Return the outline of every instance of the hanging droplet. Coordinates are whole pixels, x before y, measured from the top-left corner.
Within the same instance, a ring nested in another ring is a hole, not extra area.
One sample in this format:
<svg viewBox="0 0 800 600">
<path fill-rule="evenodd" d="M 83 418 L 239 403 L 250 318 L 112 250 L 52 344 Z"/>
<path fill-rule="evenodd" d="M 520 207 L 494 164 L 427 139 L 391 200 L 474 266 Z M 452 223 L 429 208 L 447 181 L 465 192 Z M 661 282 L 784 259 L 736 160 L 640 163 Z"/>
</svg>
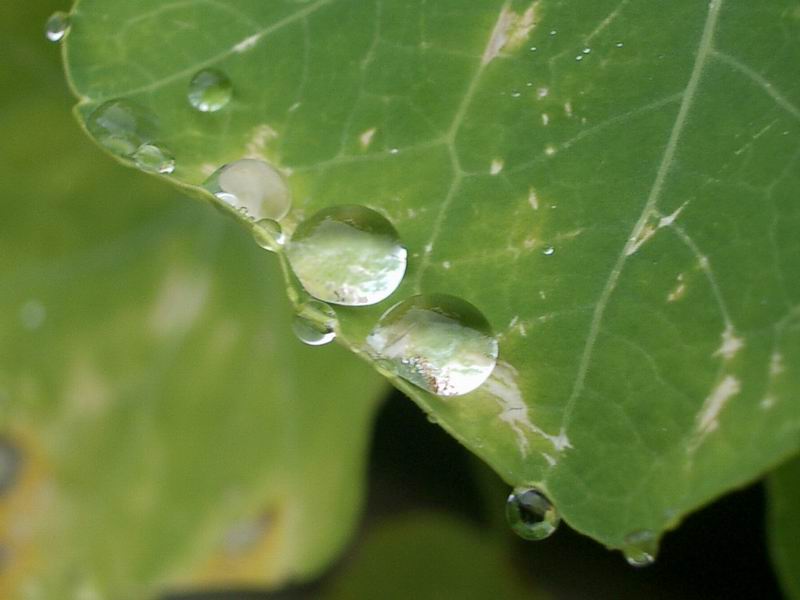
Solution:
<svg viewBox="0 0 800 600">
<path fill-rule="evenodd" d="M 287 253 L 292 268 L 305 289 L 313 296 L 327 302 L 350 306 L 372 305 L 384 300 L 395 291 L 402 281 L 407 266 L 407 252 L 391 222 L 375 211 L 358 205 L 343 205 L 323 209 L 297 227 L 288 246 Z"/>
<path fill-rule="evenodd" d="M 52 42 L 59 42 L 66 36 L 69 31 L 70 25 L 70 18 L 68 14 L 62 11 L 59 11 L 52 14 L 45 23 L 45 35 L 48 40 Z"/>
<path fill-rule="evenodd" d="M 270 219 L 262 219 L 256 223 L 252 231 L 254 239 L 259 246 L 267 250 L 275 252 L 279 251 L 283 246 L 285 242 L 285 236 L 279 223 Z"/>
<path fill-rule="evenodd" d="M 269 164 L 261 160 L 253 159 L 242 159 L 226 165 L 215 172 L 203 185 L 218 198 L 253 221 L 268 219 L 278 221 L 287 215 L 291 207 L 291 197 L 289 189 L 281 174 Z"/>
<path fill-rule="evenodd" d="M 231 100 L 233 93 L 233 87 L 229 78 L 223 73 L 214 69 L 204 69 L 195 74 L 190 83 L 187 96 L 190 103 L 197 110 L 203 112 L 215 112 L 225 107 Z"/>
<path fill-rule="evenodd" d="M 175 159 L 167 150 L 160 146 L 148 143 L 140 146 L 135 152 L 132 157 L 139 168 L 148 172 L 162 174 L 170 174 L 174 172 L 176 165 Z"/>
<path fill-rule="evenodd" d="M 631 565 L 637 567 L 642 567 L 654 564 L 658 550 L 658 543 L 657 536 L 651 530 L 639 530 L 630 534 L 625 537 L 625 545 L 622 550 L 627 562 Z"/>
<path fill-rule="evenodd" d="M 560 516 L 552 503 L 540 492 L 534 488 L 518 487 L 512 491 L 507 500 L 506 509 L 506 517 L 511 529 L 523 539 L 536 541 L 544 539 L 553 534 L 560 522 Z"/>
<path fill-rule="evenodd" d="M 372 355 L 394 374 L 434 394 L 441 396 L 459 396 L 475 390 L 489 377 L 496 364 L 498 353 L 498 343 L 487 320 L 477 308 L 462 299 L 447 295 L 434 294 L 414 296 L 396 305 L 383 315 L 368 337 L 367 342 Z"/>
<path fill-rule="evenodd" d="M 157 131 L 156 118 L 144 108 L 124 99 L 115 99 L 100 105 L 88 118 L 86 124 L 89 131 L 98 142 L 113 153 L 129 159 L 142 145 L 152 142 Z"/>
<path fill-rule="evenodd" d="M 335 330 L 336 320 L 336 315 L 333 309 L 327 304 L 317 300 L 310 299 L 299 306 L 293 322 L 293 330 L 295 334 L 303 343 L 313 346 L 325 345 L 333 341 L 336 336 Z"/>
</svg>

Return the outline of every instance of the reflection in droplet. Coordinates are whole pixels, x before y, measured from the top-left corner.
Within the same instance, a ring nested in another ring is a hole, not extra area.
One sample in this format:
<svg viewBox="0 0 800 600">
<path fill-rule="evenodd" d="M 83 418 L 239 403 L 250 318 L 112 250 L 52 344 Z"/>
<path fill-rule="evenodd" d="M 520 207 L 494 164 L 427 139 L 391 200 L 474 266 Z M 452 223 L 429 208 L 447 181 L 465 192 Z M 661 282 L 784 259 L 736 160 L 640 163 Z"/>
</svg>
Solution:
<svg viewBox="0 0 800 600">
<path fill-rule="evenodd" d="M 216 171 L 203 185 L 218 198 L 253 221 L 268 219 L 278 221 L 287 215 L 291 207 L 291 197 L 289 189 L 281 174 L 266 162 L 255 159 L 242 159 L 226 165 Z"/>
<path fill-rule="evenodd" d="M 625 544 L 623 552 L 627 562 L 631 565 L 637 567 L 642 567 L 654 564 L 658 550 L 658 543 L 657 536 L 651 530 L 640 530 L 630 534 L 625 537 Z"/>
<path fill-rule="evenodd" d="M 68 14 L 62 11 L 59 11 L 52 14 L 45 23 L 45 35 L 48 40 L 52 42 L 59 42 L 66 36 L 69 31 L 70 25 L 70 18 Z"/>
<path fill-rule="evenodd" d="M 132 157 L 138 167 L 143 170 L 148 172 L 162 174 L 170 174 L 174 172 L 176 165 L 174 157 L 164 148 L 155 144 L 147 143 L 141 145 L 134 153 Z"/>
<path fill-rule="evenodd" d="M 254 239 L 259 246 L 267 250 L 276 252 L 282 248 L 285 242 L 285 236 L 279 223 L 270 219 L 262 219 L 255 224 L 252 231 Z"/>
<path fill-rule="evenodd" d="M 554 506 L 544 494 L 534 488 L 522 487 L 516 487 L 507 499 L 506 508 L 506 517 L 510 527 L 516 534 L 525 539 L 536 541 L 544 539 L 553 534 L 560 522 L 560 517 Z"/>
<path fill-rule="evenodd" d="M 231 100 L 233 93 L 233 87 L 229 78 L 223 72 L 213 69 L 203 69 L 196 74 L 190 82 L 187 96 L 190 103 L 197 110 L 203 112 L 215 112 L 225 107 Z"/>
<path fill-rule="evenodd" d="M 124 99 L 115 99 L 101 105 L 88 116 L 86 124 L 89 131 L 98 142 L 113 153 L 123 157 L 129 158 L 144 144 L 152 142 L 157 131 L 156 117 L 142 107 Z"/>
<path fill-rule="evenodd" d="M 498 343 L 487 320 L 477 308 L 460 298 L 441 294 L 414 296 L 396 305 L 383 315 L 366 340 L 370 353 L 392 373 L 434 394 L 442 396 L 458 396 L 473 391 L 486 381 L 497 363 Z"/>
<path fill-rule="evenodd" d="M 319 346 L 332 342 L 335 338 L 336 313 L 328 304 L 317 300 L 309 299 L 298 307 L 293 323 L 293 331 L 300 341 L 311 346 Z"/>
<path fill-rule="evenodd" d="M 343 205 L 323 209 L 297 227 L 288 246 L 287 253 L 292 268 L 305 289 L 313 296 L 323 301 L 350 306 L 360 306 L 376 304 L 391 295 L 401 283 L 406 269 L 407 251 L 401 242 L 398 233 L 389 221 L 376 211 L 357 205 Z"/>
</svg>

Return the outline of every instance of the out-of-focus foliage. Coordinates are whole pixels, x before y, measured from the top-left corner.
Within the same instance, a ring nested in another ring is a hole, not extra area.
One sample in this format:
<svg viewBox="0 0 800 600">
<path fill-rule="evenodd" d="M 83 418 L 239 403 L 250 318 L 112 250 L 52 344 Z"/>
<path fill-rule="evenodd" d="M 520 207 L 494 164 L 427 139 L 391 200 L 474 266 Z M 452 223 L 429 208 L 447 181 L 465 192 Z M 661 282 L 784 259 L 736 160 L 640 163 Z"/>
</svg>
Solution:
<svg viewBox="0 0 800 600">
<path fill-rule="evenodd" d="M 236 227 L 209 207 L 179 197 L 167 185 L 111 162 L 87 140 L 71 117 L 57 49 L 43 40 L 42 24 L 59 3 L 42 0 L 0 3 L 0 131 L 0 420 L 0 598 L 146 598 L 156 589 L 216 585 L 273 585 L 318 573 L 347 541 L 362 500 L 364 459 L 372 415 L 383 384 L 370 369 L 339 348 L 308 349 L 297 341 L 290 332 L 291 315 L 277 264 Z"/>
<path fill-rule="evenodd" d="M 769 502 L 770 500 L 768 521 L 772 559 L 788 597 L 796 600 L 800 599 L 800 459 L 794 459 L 769 476 L 768 480 Z"/>
</svg>

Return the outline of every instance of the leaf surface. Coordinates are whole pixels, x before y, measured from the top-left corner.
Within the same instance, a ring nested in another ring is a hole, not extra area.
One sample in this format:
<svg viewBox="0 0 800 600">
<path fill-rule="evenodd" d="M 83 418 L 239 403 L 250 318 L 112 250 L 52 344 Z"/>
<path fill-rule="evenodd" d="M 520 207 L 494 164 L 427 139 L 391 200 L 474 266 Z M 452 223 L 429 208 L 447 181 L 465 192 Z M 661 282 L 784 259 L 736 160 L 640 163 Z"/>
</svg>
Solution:
<svg viewBox="0 0 800 600">
<path fill-rule="evenodd" d="M 38 1 L 0 8 L 1 39 L 11 42 L 11 68 L 0 75 L 3 89 L 16 91 L 0 100 L 0 126 L 9 141 L 0 150 L 4 176 L 0 182 L 0 526 L 0 598 L 147 598 L 159 587 L 271 586 L 318 573 L 340 550 L 349 537 L 362 501 L 364 463 L 371 419 L 384 383 L 371 369 L 339 348 L 307 349 L 290 331 L 291 314 L 279 269 L 260 249 L 214 211 L 181 198 L 161 183 L 115 165 L 91 147 L 65 113 L 69 105 L 56 51 L 42 41 L 41 26 L 55 3 Z"/>
<path fill-rule="evenodd" d="M 416 293 L 453 293 L 481 308 L 500 338 L 500 363 L 486 386 L 463 397 L 442 400 L 401 381 L 395 382 L 454 436 L 490 464 L 509 484 L 536 484 L 546 491 L 571 525 L 611 547 L 622 547 L 630 533 L 672 528 L 688 511 L 753 478 L 798 448 L 800 422 L 800 208 L 800 83 L 793 67 L 800 62 L 800 13 L 792 0 L 763 3 L 630 0 L 540 1 L 459 0 L 148 1 L 79 0 L 64 57 L 83 120 L 103 101 L 123 97 L 152 110 L 161 120 L 161 139 L 178 158 L 173 182 L 198 186 L 218 165 L 247 156 L 264 158 L 287 173 L 296 203 L 284 225 L 287 231 L 322 207 L 356 203 L 382 211 L 397 228 L 411 253 L 407 277 L 395 295 L 375 307 L 339 310 L 343 342 L 358 353 L 383 310 Z M 234 100 L 219 113 L 201 114 L 187 104 L 187 85 L 198 69 L 221 69 L 234 83 Z"/>
</svg>

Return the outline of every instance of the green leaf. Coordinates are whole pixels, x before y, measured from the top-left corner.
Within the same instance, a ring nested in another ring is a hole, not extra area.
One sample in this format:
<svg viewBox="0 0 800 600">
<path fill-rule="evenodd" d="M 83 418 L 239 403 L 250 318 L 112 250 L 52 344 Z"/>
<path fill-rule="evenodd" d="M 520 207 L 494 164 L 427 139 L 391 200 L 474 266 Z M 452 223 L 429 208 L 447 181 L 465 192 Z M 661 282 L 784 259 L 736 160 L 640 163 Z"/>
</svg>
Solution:
<svg viewBox="0 0 800 600">
<path fill-rule="evenodd" d="M 778 469 L 767 478 L 769 506 L 768 526 L 772 559 L 783 585 L 785 592 L 789 598 L 800 599 L 800 459 L 794 459 Z"/>
<path fill-rule="evenodd" d="M 382 598 L 388 600 L 402 600 L 412 597 L 421 600 L 434 600 L 443 598 L 515 600 L 547 598 L 514 572 L 510 546 L 502 544 L 502 539 L 481 532 L 462 520 L 438 513 L 414 513 L 376 523 L 361 544 L 351 562 L 322 596 L 328 600 L 346 600 L 356 598 Z"/>
<path fill-rule="evenodd" d="M 122 96 L 152 111 L 161 120 L 160 139 L 177 157 L 175 184 L 197 186 L 218 165 L 247 156 L 264 158 L 287 172 L 295 200 L 285 230 L 324 206 L 359 203 L 387 214 L 409 248 L 410 263 L 405 282 L 391 298 L 371 308 L 340 309 L 341 341 L 358 353 L 382 311 L 412 294 L 448 292 L 481 308 L 499 336 L 501 361 L 484 388 L 461 398 L 437 398 L 401 381 L 393 382 L 511 484 L 537 484 L 549 495 L 572 526 L 611 547 L 623 547 L 627 535 L 647 530 L 658 535 L 700 505 L 749 480 L 798 449 L 800 425 L 800 207 L 798 203 L 800 112 L 800 13 L 792 0 L 770 2 L 606 0 L 561 1 L 361 0 L 180 2 L 79 0 L 65 48 L 66 64 L 83 120 L 103 101 Z M 186 99 L 189 82 L 198 70 L 211 67 L 227 74 L 234 87 L 233 101 L 218 113 L 195 112 Z"/>
<path fill-rule="evenodd" d="M 217 585 L 272 586 L 318 573 L 339 552 L 350 535 L 362 501 L 364 463 L 371 419 L 384 382 L 368 368 L 339 348 L 307 349 L 290 332 L 291 313 L 278 266 L 235 227 L 207 208 L 179 198 L 161 183 L 117 166 L 91 147 L 65 113 L 69 104 L 54 47 L 46 46 L 40 30 L 54 2 L 30 2 L 0 19 L 0 39 L 13 39 L 12 68 L 3 72 L 3 89 L 19 93 L 2 96 L 0 126 L 8 141 L 0 147 L 4 175 L 0 183 L 0 332 L 0 598 L 147 598 L 157 589 Z"/>
</svg>

